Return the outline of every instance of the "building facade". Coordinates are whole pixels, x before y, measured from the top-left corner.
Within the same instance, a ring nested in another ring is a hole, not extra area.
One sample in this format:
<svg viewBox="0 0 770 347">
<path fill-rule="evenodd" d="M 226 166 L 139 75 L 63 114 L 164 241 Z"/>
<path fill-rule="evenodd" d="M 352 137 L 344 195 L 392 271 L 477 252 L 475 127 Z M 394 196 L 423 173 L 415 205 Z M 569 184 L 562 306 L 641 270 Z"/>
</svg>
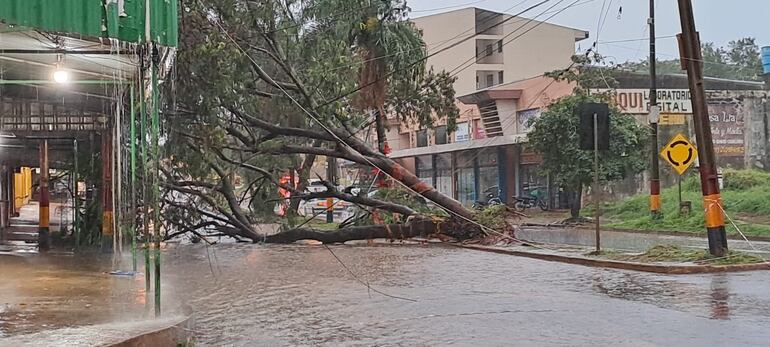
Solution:
<svg viewBox="0 0 770 347">
<path fill-rule="evenodd" d="M 393 150 L 390 156 L 441 192 L 452 197 L 467 205 L 496 195 L 506 201 L 526 187 L 547 184 L 535 172 L 533 165 L 540 161 L 537 156 L 524 150 L 521 144 L 526 141 L 527 120 L 536 116 L 553 100 L 572 92 L 573 85 L 543 77 L 543 73 L 568 67 L 577 42 L 588 37 L 588 32 L 476 8 L 466 8 L 419 18 L 412 20 L 422 32 L 430 54 L 438 53 L 428 59 L 427 65 L 437 71 L 444 70 L 456 76 L 455 88 L 460 113 L 455 131 L 449 132 L 440 119 L 432 129 L 422 129 L 414 125 L 391 121 L 387 135 L 388 143 Z"/>
</svg>

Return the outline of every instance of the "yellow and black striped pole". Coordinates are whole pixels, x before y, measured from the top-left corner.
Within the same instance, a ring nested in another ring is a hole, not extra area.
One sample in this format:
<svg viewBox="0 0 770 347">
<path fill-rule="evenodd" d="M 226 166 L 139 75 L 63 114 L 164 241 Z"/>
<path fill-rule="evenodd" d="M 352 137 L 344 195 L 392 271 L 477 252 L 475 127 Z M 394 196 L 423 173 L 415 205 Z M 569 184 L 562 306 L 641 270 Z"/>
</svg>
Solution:
<svg viewBox="0 0 770 347">
<path fill-rule="evenodd" d="M 700 42 L 695 26 L 692 4 L 692 0 L 678 0 L 682 32 L 679 36 L 681 59 L 682 64 L 687 71 L 689 85 L 692 97 L 693 123 L 695 130 L 699 155 L 701 185 L 703 197 L 705 216 L 705 223 L 708 236 L 709 250 L 712 255 L 719 257 L 725 256 L 728 250 L 725 226 L 725 221 L 719 186 L 709 117 L 703 81 L 703 66 Z"/>
<path fill-rule="evenodd" d="M 101 243 L 103 252 L 112 252 L 114 239 L 113 217 L 112 180 L 112 138 L 109 130 L 105 130 L 101 136 L 101 149 L 102 171 L 102 238 Z"/>
<path fill-rule="evenodd" d="M 40 172 L 39 181 L 39 190 L 40 194 L 39 199 L 39 221 L 38 246 L 41 251 L 50 249 L 49 234 L 50 211 L 49 206 L 50 197 L 49 194 L 48 146 L 47 140 L 42 140 L 39 147 Z"/>
</svg>

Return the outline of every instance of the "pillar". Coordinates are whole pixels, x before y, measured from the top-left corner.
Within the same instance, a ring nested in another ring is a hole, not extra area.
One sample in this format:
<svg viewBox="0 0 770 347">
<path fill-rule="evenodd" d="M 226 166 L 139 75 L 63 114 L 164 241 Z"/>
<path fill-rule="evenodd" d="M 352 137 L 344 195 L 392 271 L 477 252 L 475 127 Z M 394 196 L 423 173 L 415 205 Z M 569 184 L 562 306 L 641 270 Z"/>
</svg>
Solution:
<svg viewBox="0 0 770 347">
<path fill-rule="evenodd" d="M 39 250 L 43 251 L 50 248 L 49 233 L 49 222 L 50 218 L 49 199 L 50 197 L 49 190 L 48 144 L 47 140 L 42 140 L 39 147 L 40 151 L 39 157 L 40 159 L 40 170 L 39 185 L 40 189 L 39 206 L 39 225 L 38 244 Z"/>
<path fill-rule="evenodd" d="M 7 165 L 2 165 L 2 169 L 0 171 L 0 231 L 0 241 L 4 241 L 5 230 L 8 225 L 9 217 L 9 211 L 8 207 L 9 203 L 8 198 L 7 199 L 9 189 L 8 180 L 8 169 Z"/>
<path fill-rule="evenodd" d="M 102 133 L 101 140 L 102 181 L 101 197 L 102 199 L 102 234 L 101 243 L 103 252 L 112 252 L 114 248 L 113 246 L 114 238 L 113 220 L 114 216 L 113 212 L 112 185 L 112 137 L 108 130 Z"/>
</svg>

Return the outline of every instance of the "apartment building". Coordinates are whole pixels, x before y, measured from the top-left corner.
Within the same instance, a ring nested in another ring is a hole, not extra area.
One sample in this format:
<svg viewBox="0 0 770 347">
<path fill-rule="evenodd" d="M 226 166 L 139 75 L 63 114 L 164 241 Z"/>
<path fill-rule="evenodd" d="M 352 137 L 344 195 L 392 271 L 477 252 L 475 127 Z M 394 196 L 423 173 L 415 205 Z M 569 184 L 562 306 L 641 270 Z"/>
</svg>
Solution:
<svg viewBox="0 0 770 347">
<path fill-rule="evenodd" d="M 588 37 L 589 32 L 548 23 L 472 7 L 413 19 L 414 23 L 422 30 L 429 54 L 440 52 L 428 59 L 427 64 L 435 70 L 445 70 L 456 76 L 455 88 L 460 110 L 457 129 L 450 133 L 440 121 L 434 129 L 420 129 L 408 124 L 392 123 L 387 136 L 393 157 L 441 192 L 452 196 L 465 204 L 470 204 L 490 194 L 498 195 L 505 200 L 519 191 L 526 181 L 534 179 L 534 170 L 527 170 L 527 163 L 537 163 L 536 157 L 522 150 L 521 143 L 526 141 L 526 119 L 535 116 L 554 99 L 572 93 L 572 86 L 542 76 L 544 72 L 565 68 L 570 64 L 576 43 Z"/>
</svg>

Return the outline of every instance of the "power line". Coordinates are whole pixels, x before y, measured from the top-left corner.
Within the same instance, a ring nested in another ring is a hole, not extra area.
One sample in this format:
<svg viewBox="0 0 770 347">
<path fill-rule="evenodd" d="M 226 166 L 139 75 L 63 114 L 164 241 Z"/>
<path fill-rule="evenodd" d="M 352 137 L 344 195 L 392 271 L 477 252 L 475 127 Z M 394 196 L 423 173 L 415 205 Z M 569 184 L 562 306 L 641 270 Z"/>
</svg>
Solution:
<svg viewBox="0 0 770 347">
<path fill-rule="evenodd" d="M 280 84 L 276 87 L 297 106 L 301 111 L 307 115 L 325 131 L 335 139 L 338 143 L 343 145 L 360 154 L 360 152 L 351 146 L 343 139 L 330 129 L 328 125 L 323 122 L 298 101 L 284 88 Z M 450 214 L 455 216 L 477 226 L 482 230 L 489 232 L 521 242 L 520 240 L 490 228 L 447 208 L 438 204 L 438 206 Z M 386 171 L 381 168 L 365 155 L 361 155 L 364 160 L 372 167 L 377 169 L 384 174 L 400 184 L 407 189 L 416 194 L 421 195 L 415 189 L 396 179 Z M 233 44 L 254 64 L 259 66 L 259 63 L 252 58 L 223 27 L 219 22 L 214 22 Z"/>
<path fill-rule="evenodd" d="M 601 41 L 597 41 L 598 44 L 605 44 L 618 43 L 631 42 L 646 41 L 650 41 L 649 37 L 644 37 L 646 38 L 623 39 L 619 40 Z M 674 38 L 678 35 L 667 35 L 663 36 L 656 36 L 656 39 L 663 39 Z"/>
<path fill-rule="evenodd" d="M 331 100 L 325 102 L 318 107 L 323 107 L 340 100 L 352 94 L 377 83 L 381 80 L 390 77 L 395 74 L 406 70 L 417 64 L 425 61 L 429 58 L 455 47 L 464 42 L 477 36 L 473 34 L 446 47 L 410 63 L 402 69 L 392 71 L 387 74 L 361 86 L 359 86 L 350 91 L 341 94 Z M 507 19 L 491 26 L 487 29 L 491 29 L 501 25 L 507 21 L 544 4 L 551 0 L 544 0 L 526 9 Z"/>
<path fill-rule="evenodd" d="M 466 69 L 474 64 L 474 60 L 478 58 L 479 54 L 475 52 L 474 56 L 460 64 L 460 65 L 449 71 L 451 76 L 455 76 Z M 524 27 L 534 21 L 538 17 L 542 15 L 547 11 L 557 6 L 565 0 L 559 0 L 557 3 L 551 6 L 543 12 L 537 15 L 533 18 L 528 19 L 525 23 L 515 29 L 510 33 L 506 34 L 500 41 L 502 41 L 506 38 L 515 33 L 520 29 Z M 505 47 L 504 46 L 527 33 L 545 22 L 546 21 L 539 21 L 536 25 L 510 40 L 504 43 L 501 43 L 501 47 Z M 558 14 L 559 12 L 546 19 L 547 20 Z M 580 0 L 576 0 L 575 3 L 579 1 Z M 466 63 L 467 65 L 463 67 Z"/>
</svg>

